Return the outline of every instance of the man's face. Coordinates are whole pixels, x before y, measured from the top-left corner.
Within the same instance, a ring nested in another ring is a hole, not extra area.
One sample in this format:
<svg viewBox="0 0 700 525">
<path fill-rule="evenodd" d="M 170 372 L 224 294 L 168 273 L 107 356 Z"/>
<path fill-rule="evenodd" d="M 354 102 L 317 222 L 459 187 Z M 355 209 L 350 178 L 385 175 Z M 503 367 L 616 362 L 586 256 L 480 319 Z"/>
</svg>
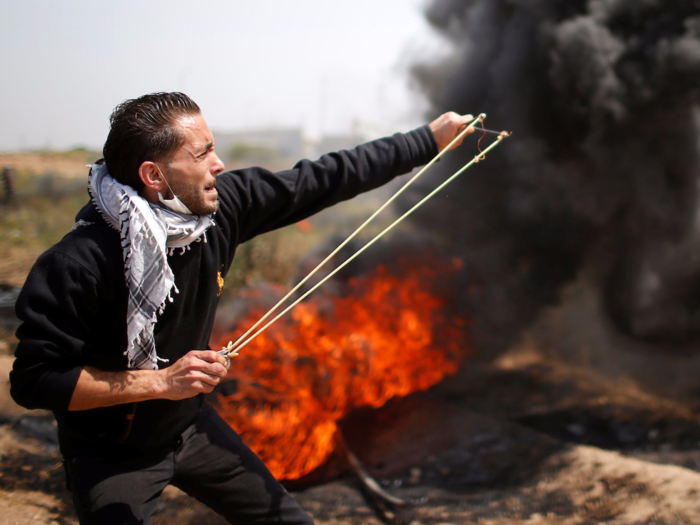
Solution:
<svg viewBox="0 0 700 525">
<path fill-rule="evenodd" d="M 183 143 L 166 165 L 166 176 L 172 190 L 177 196 L 195 215 L 206 215 L 214 213 L 219 207 L 218 194 L 216 189 L 217 177 L 224 169 L 224 165 L 215 153 L 213 136 L 201 115 L 188 115 L 178 119 L 176 123 L 185 139 Z"/>
</svg>

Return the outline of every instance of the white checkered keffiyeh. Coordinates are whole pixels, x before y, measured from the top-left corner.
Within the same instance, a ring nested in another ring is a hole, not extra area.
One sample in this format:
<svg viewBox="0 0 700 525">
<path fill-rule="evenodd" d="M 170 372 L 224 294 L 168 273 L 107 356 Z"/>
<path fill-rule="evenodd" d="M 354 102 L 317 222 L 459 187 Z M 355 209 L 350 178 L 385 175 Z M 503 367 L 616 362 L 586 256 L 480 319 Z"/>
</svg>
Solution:
<svg viewBox="0 0 700 525">
<path fill-rule="evenodd" d="M 167 300 L 172 301 L 171 290 L 178 292 L 174 282 L 174 275 L 167 261 L 168 250 L 172 253 L 175 248 L 189 249 L 189 244 L 196 241 L 206 240 L 205 232 L 213 223 L 211 216 L 187 215 L 175 212 L 159 204 L 150 203 L 139 195 L 136 190 L 115 180 L 109 173 L 105 164 L 94 164 L 90 172 L 88 187 L 94 203 L 109 225 L 120 232 L 128 292 L 127 323 L 128 346 L 124 353 L 128 359 L 128 367 L 134 369 L 158 369 L 158 361 L 165 361 L 157 356 L 154 338 L 154 326 L 157 321 L 157 314 L 162 312 Z"/>
</svg>

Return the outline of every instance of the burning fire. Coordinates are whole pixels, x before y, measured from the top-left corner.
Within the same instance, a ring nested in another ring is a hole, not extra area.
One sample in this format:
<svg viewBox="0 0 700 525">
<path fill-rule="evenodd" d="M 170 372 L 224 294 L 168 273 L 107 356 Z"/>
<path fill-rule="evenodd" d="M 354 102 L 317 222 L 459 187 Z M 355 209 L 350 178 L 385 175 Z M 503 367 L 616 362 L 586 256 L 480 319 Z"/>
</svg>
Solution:
<svg viewBox="0 0 700 525">
<path fill-rule="evenodd" d="M 367 405 L 378 407 L 394 396 L 404 396 L 417 390 L 427 389 L 455 371 L 465 351 L 465 335 L 462 321 L 445 312 L 444 301 L 433 290 L 437 275 L 458 270 L 460 264 L 456 262 L 448 268 L 438 266 L 414 268 L 400 278 L 380 266 L 372 274 L 349 280 L 350 293 L 341 297 L 313 296 L 247 345 L 233 361 L 229 375 L 237 382 L 235 394 L 220 397 L 222 416 L 263 460 L 278 479 L 295 479 L 310 472 L 324 462 L 333 451 L 336 422 L 354 408 Z M 237 331 L 221 336 L 221 346 L 241 335 L 262 315 L 263 311 L 256 311 L 239 324 Z"/>
</svg>

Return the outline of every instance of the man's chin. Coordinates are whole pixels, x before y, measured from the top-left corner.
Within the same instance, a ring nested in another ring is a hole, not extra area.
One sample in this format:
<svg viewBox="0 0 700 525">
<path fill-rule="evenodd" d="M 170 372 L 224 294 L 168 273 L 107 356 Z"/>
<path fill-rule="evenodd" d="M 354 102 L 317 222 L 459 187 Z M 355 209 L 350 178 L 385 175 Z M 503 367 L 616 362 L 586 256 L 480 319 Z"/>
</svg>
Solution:
<svg viewBox="0 0 700 525">
<path fill-rule="evenodd" d="M 212 204 L 208 206 L 208 210 L 206 214 L 206 215 L 210 215 L 218 211 L 219 205 L 220 207 L 220 202 L 217 198 Z"/>
<path fill-rule="evenodd" d="M 205 215 L 210 215 L 214 213 L 218 210 L 220 203 L 218 199 L 213 202 L 198 202 L 196 205 L 188 206 L 193 213 L 193 214 L 202 216 Z"/>
</svg>

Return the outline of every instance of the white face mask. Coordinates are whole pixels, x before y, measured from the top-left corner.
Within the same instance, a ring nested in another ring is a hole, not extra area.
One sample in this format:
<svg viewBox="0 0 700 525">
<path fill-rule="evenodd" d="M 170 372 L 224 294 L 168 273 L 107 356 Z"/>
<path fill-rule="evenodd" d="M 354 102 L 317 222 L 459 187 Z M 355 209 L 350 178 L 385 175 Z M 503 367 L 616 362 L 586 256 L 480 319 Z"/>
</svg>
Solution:
<svg viewBox="0 0 700 525">
<path fill-rule="evenodd" d="M 159 199 L 161 203 L 173 211 L 180 213 L 191 215 L 195 215 L 193 213 L 175 194 L 165 178 L 159 166 L 156 163 L 156 166 L 166 184 L 170 190 L 173 195 L 173 199 L 165 199 L 162 194 L 158 192 Z"/>
</svg>

